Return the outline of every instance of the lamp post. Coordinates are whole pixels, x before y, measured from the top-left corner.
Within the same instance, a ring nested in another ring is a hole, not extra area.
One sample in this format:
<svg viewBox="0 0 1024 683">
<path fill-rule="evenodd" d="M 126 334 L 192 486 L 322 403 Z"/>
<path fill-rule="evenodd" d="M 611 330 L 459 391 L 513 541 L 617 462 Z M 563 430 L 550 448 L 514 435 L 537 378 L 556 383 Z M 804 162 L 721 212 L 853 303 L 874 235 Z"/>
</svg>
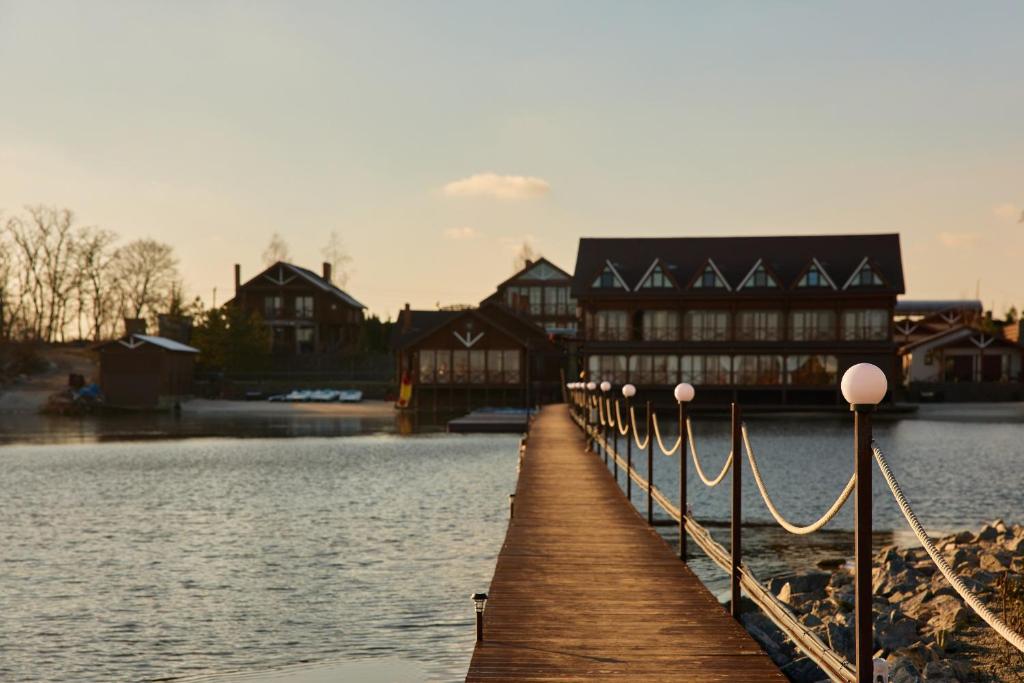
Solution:
<svg viewBox="0 0 1024 683">
<path fill-rule="evenodd" d="M 678 405 L 678 430 L 680 442 L 679 447 L 680 464 L 679 473 L 680 518 L 679 523 L 679 557 L 685 564 L 686 560 L 686 538 L 685 519 L 687 508 L 686 416 L 687 404 L 694 399 L 695 393 L 693 386 L 688 383 L 680 383 L 674 388 L 673 395 Z"/>
<path fill-rule="evenodd" d="M 622 387 L 622 393 L 625 400 L 627 417 L 630 421 L 627 427 L 626 437 L 627 445 L 627 459 L 626 486 L 627 500 L 631 503 L 631 480 L 632 464 L 632 444 L 633 436 L 629 431 L 632 427 L 632 406 L 631 402 L 636 393 L 636 387 L 632 384 L 627 384 Z"/>
<path fill-rule="evenodd" d="M 857 683 L 873 683 L 873 655 L 872 534 L 872 430 L 871 417 L 877 405 L 884 397 L 887 390 L 887 378 L 880 368 L 868 363 L 861 363 L 853 366 L 844 373 L 841 383 L 841 391 L 854 413 L 855 445 L 855 607 L 854 611 L 855 627 L 856 677 Z"/>
<path fill-rule="evenodd" d="M 601 382 L 599 386 L 601 393 L 598 399 L 604 407 L 604 410 L 607 411 L 610 405 L 608 395 L 611 389 L 611 383 L 607 380 Z M 608 463 L 610 456 L 608 445 L 610 415 L 607 415 L 605 421 L 603 432 L 604 440 L 604 455 L 606 467 Z M 617 470 L 615 475 L 617 483 Z"/>
<path fill-rule="evenodd" d="M 488 599 L 487 593 L 475 593 L 471 596 L 475 606 L 476 622 L 476 641 L 481 643 L 484 639 L 483 634 L 483 622 L 486 603 Z"/>
</svg>

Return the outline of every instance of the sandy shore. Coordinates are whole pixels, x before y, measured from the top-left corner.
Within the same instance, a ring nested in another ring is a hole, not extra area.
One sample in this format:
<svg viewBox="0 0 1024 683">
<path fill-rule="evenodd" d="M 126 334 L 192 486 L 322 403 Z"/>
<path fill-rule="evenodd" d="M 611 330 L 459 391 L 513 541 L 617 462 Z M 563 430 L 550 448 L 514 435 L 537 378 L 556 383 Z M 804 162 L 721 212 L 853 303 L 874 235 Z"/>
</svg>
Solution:
<svg viewBox="0 0 1024 683">
<path fill-rule="evenodd" d="M 357 403 L 295 403 L 260 401 L 249 401 L 193 399 L 182 403 L 182 415 L 208 417 L 280 416 L 313 417 L 319 416 L 332 417 L 387 418 L 393 417 L 396 412 L 393 403 L 387 401 L 367 400 Z"/>
</svg>

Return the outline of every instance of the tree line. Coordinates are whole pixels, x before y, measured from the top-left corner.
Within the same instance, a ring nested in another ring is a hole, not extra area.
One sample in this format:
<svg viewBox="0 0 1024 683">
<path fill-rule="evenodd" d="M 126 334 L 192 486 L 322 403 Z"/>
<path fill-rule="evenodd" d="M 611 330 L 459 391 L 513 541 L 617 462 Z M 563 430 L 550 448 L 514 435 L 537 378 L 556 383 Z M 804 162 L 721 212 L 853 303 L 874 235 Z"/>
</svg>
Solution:
<svg viewBox="0 0 1024 683">
<path fill-rule="evenodd" d="M 177 259 L 170 245 L 151 239 L 140 239 L 121 244 L 117 234 L 106 229 L 78 224 L 72 210 L 41 205 L 27 206 L 23 212 L 0 218 L 0 340 L 61 342 L 73 339 L 101 340 L 119 335 L 124 317 L 154 319 L 158 313 L 181 307 L 183 297 Z"/>
</svg>

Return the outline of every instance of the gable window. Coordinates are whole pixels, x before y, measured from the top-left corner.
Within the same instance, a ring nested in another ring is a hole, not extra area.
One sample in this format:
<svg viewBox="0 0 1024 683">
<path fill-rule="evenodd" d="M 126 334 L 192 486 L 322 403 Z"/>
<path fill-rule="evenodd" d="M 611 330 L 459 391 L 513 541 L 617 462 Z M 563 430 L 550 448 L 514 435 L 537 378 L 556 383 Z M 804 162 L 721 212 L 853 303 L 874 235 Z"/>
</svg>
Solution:
<svg viewBox="0 0 1024 683">
<path fill-rule="evenodd" d="M 882 279 L 866 260 L 853 276 L 847 286 L 858 287 L 880 286 L 884 284 Z"/>
<path fill-rule="evenodd" d="M 313 318 L 313 308 L 314 304 L 312 296 L 296 296 L 294 300 L 295 308 L 295 318 Z"/>
<path fill-rule="evenodd" d="M 890 323 L 889 311 L 883 309 L 852 309 L 843 312 L 842 325 L 842 338 L 849 341 L 876 340 L 885 340 L 889 339 Z"/>
<path fill-rule="evenodd" d="M 778 283 L 774 276 L 769 272 L 763 264 L 758 264 L 745 281 L 743 285 L 744 288 L 778 288 Z"/>
<path fill-rule="evenodd" d="M 264 297 L 264 313 L 263 317 L 266 319 L 275 319 L 283 317 L 283 297 L 279 295 L 272 295 Z"/>
<path fill-rule="evenodd" d="M 677 311 L 667 310 L 651 310 L 642 312 L 641 331 L 643 341 L 674 341 L 679 339 L 679 315 Z"/>
<path fill-rule="evenodd" d="M 695 288 L 716 289 L 728 289 L 726 284 L 713 265 L 709 263 L 697 279 L 692 286 Z"/>
<path fill-rule="evenodd" d="M 836 315 L 834 311 L 826 309 L 820 310 L 796 310 L 791 312 L 790 321 L 791 339 L 795 341 L 807 341 L 830 340 L 835 339 Z"/>
<path fill-rule="evenodd" d="M 641 289 L 660 289 L 673 288 L 673 284 L 671 280 L 665 272 L 659 263 L 653 268 L 640 286 Z"/>
<path fill-rule="evenodd" d="M 685 313 L 684 320 L 684 338 L 693 341 L 723 341 L 728 338 L 729 316 L 728 311 L 706 310 L 692 310 Z"/>
<path fill-rule="evenodd" d="M 556 269 L 547 263 L 542 262 L 534 265 L 521 275 L 519 279 L 548 280 L 552 280 L 566 277 Z"/>
<path fill-rule="evenodd" d="M 624 288 L 620 280 L 610 265 L 607 265 L 603 271 L 595 279 L 592 284 L 592 288 Z"/>
<path fill-rule="evenodd" d="M 811 265 L 809 269 L 804 274 L 800 279 L 797 286 L 801 288 L 827 288 L 832 286 L 831 283 L 816 263 Z"/>
<path fill-rule="evenodd" d="M 781 339 L 782 315 L 780 311 L 766 310 L 739 311 L 736 316 L 736 326 L 735 339 L 740 340 L 775 341 Z"/>
</svg>

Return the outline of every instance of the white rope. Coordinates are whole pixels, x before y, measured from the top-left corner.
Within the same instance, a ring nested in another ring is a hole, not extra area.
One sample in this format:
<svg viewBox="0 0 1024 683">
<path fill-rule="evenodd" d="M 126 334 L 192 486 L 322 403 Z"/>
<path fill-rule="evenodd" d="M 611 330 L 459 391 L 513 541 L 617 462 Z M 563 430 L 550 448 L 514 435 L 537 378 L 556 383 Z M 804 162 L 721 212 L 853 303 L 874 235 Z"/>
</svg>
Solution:
<svg viewBox="0 0 1024 683">
<path fill-rule="evenodd" d="M 662 452 L 666 457 L 670 457 L 679 449 L 682 442 L 682 436 L 681 434 L 671 449 L 668 449 L 664 446 L 660 432 L 656 415 L 652 415 L 652 424 L 657 442 Z"/>
<path fill-rule="evenodd" d="M 601 398 L 597 398 L 598 411 L 599 415 L 599 421 L 602 426 L 607 426 L 604 411 L 604 402 Z"/>
<path fill-rule="evenodd" d="M 705 485 L 710 488 L 717 486 L 724 478 L 726 474 L 731 468 L 733 461 L 733 455 L 732 451 L 728 456 L 719 475 L 713 479 L 708 478 L 701 465 L 695 444 L 691 420 L 687 418 L 686 425 L 691 454 L 697 474 Z"/>
<path fill-rule="evenodd" d="M 639 449 L 643 450 L 647 448 L 651 437 L 650 429 L 642 443 L 639 439 L 635 416 L 635 410 L 631 405 L 630 410 L 631 425 L 633 432 L 634 441 Z"/>
<path fill-rule="evenodd" d="M 932 541 L 918 520 L 889 466 L 881 450 L 875 443 L 871 445 L 876 460 L 903 514 L 917 538 L 944 577 L 970 607 L 1001 636 L 1018 650 L 1024 653 L 1024 636 L 1014 631 L 986 606 L 974 593 L 969 590 L 960 577 L 953 573 L 949 565 L 935 547 Z"/>
<path fill-rule="evenodd" d="M 618 399 L 615 402 L 615 413 L 617 424 L 617 428 L 620 435 L 624 436 L 628 434 L 630 429 L 629 425 L 625 425 L 625 429 L 622 429 L 624 422 L 622 419 L 620 412 L 620 405 Z"/>
<path fill-rule="evenodd" d="M 777 523 L 790 533 L 798 535 L 807 535 L 820 529 L 833 519 L 846 502 L 854 489 L 856 482 L 856 475 L 852 474 L 848 483 L 834 503 L 821 518 L 807 526 L 800 526 L 792 524 L 783 517 L 771 499 L 762 478 L 753 452 L 750 444 L 748 431 L 744 423 L 741 427 L 744 445 L 758 489 L 769 511 Z"/>
</svg>

